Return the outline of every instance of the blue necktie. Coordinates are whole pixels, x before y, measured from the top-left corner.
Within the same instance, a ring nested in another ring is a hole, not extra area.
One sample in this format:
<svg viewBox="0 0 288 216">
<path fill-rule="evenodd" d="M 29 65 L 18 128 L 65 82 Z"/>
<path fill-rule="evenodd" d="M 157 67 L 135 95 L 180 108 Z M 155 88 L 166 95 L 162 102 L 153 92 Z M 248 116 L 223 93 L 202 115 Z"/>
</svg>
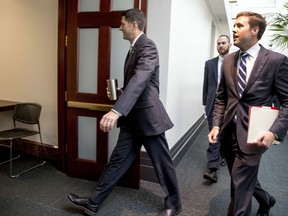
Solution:
<svg viewBox="0 0 288 216">
<path fill-rule="evenodd" d="M 240 62 L 237 82 L 238 86 L 238 91 L 241 98 L 246 85 L 246 76 L 247 72 L 246 63 L 246 58 L 247 58 L 249 54 L 247 52 L 243 52 L 242 54 L 241 52 L 241 58 Z"/>
</svg>

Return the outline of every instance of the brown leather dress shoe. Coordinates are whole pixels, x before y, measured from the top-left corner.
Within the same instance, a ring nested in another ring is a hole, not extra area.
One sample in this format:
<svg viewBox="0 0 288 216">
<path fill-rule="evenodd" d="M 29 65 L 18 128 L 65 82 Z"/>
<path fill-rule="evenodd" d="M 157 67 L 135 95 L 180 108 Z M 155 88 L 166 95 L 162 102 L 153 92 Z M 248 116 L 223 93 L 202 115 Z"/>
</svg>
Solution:
<svg viewBox="0 0 288 216">
<path fill-rule="evenodd" d="M 97 210 L 98 212 L 99 205 L 94 204 L 90 201 L 88 197 L 79 197 L 76 195 L 72 193 L 69 193 L 67 196 L 68 200 L 73 204 L 79 207 L 81 207 L 85 210 L 84 213 L 88 215 L 96 215 Z"/>
<path fill-rule="evenodd" d="M 157 216 L 175 216 L 179 214 L 182 210 L 182 208 L 180 207 L 176 208 L 168 209 L 167 208 L 163 209 Z"/>
<path fill-rule="evenodd" d="M 256 216 L 269 216 L 270 209 L 275 205 L 276 201 L 274 197 L 270 196 L 269 202 L 268 205 L 262 206 L 264 205 L 260 205 Z"/>
</svg>

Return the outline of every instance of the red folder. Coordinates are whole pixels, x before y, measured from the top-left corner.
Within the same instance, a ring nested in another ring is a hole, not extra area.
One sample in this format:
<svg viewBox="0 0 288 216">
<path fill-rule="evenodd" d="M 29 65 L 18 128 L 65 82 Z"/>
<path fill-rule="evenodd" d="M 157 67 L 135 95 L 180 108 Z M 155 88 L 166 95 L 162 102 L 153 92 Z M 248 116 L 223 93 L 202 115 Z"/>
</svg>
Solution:
<svg viewBox="0 0 288 216">
<path fill-rule="evenodd" d="M 252 143 L 256 142 L 257 137 L 259 137 L 264 131 L 268 131 L 271 127 L 278 116 L 279 111 L 276 107 L 258 106 L 250 106 L 249 109 L 249 119 L 248 132 L 247 143 Z M 279 144 L 280 142 L 275 140 L 272 144 Z"/>
</svg>

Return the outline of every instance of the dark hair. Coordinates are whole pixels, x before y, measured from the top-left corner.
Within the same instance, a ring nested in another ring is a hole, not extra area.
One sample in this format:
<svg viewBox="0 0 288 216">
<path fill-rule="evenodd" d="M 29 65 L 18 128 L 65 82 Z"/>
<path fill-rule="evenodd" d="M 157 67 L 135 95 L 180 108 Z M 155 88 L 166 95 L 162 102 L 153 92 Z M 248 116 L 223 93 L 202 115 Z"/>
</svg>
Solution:
<svg viewBox="0 0 288 216">
<path fill-rule="evenodd" d="M 259 27 L 259 31 L 257 37 L 259 41 L 262 37 L 265 31 L 267 24 L 265 18 L 261 15 L 257 13 L 253 12 L 245 11 L 237 14 L 236 18 L 243 16 L 248 17 L 249 17 L 249 22 L 248 20 L 250 27 L 252 27 L 253 28 L 258 26 Z"/>
<path fill-rule="evenodd" d="M 138 27 L 140 31 L 144 31 L 146 24 L 146 18 L 143 12 L 140 10 L 136 8 L 134 8 L 122 12 L 122 16 L 124 16 L 126 20 L 130 23 L 134 22 L 135 21 L 138 25 Z"/>
<path fill-rule="evenodd" d="M 228 43 L 230 43 L 230 37 L 227 35 L 223 34 L 218 37 L 218 38 L 222 37 L 226 37 L 228 39 Z"/>
</svg>

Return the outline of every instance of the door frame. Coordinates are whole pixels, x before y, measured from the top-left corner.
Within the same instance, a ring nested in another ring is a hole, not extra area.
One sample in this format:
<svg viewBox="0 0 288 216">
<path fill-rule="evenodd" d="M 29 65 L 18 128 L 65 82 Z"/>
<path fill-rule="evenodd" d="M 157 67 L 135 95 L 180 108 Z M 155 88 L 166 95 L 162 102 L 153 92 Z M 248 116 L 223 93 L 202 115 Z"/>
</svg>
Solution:
<svg viewBox="0 0 288 216">
<path fill-rule="evenodd" d="M 58 105 L 57 109 L 58 113 L 58 160 L 59 158 L 58 165 L 58 169 L 66 174 L 67 171 L 67 149 L 66 120 L 66 113 L 67 107 L 66 100 L 67 102 L 66 87 L 66 68 L 65 64 L 66 60 L 66 34 L 67 26 L 66 22 L 67 16 L 66 10 L 68 5 L 69 0 L 58 0 L 58 64 L 57 71 L 58 69 L 57 78 L 57 85 L 58 89 L 57 93 L 58 95 L 57 99 Z M 147 15 L 147 8 L 148 0 L 139 0 L 141 1 L 134 0 L 134 6 L 140 8 Z"/>
<path fill-rule="evenodd" d="M 66 70 L 65 66 L 66 58 L 65 46 L 66 26 L 66 10 L 67 4 L 66 0 L 58 0 L 58 69 L 57 79 L 58 95 L 58 110 L 57 108 L 58 114 L 58 146 L 59 152 L 58 159 L 59 157 L 58 166 L 59 170 L 66 173 L 67 168 L 66 157 L 66 147 L 67 139 L 65 131 L 66 131 L 66 117 L 65 113 L 67 108 L 66 103 Z"/>
</svg>

